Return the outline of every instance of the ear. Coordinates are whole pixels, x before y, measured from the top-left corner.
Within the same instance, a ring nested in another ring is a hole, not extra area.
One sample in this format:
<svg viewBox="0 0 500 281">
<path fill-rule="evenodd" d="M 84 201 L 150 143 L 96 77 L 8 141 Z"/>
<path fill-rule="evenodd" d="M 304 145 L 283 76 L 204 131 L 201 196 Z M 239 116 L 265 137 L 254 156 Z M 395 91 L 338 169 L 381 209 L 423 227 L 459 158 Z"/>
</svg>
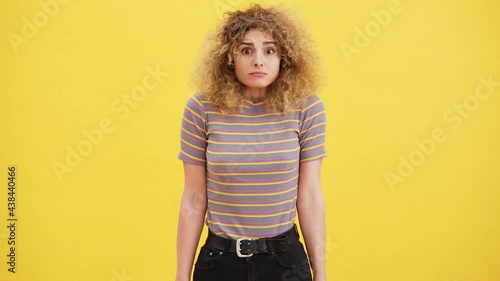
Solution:
<svg viewBox="0 0 500 281">
<path fill-rule="evenodd" d="M 280 68 L 282 68 L 288 66 L 289 62 L 288 64 L 288 61 L 284 55 L 282 53 L 280 60 Z"/>
<path fill-rule="evenodd" d="M 227 58 L 228 62 L 227 64 L 229 69 L 232 70 L 234 70 L 234 65 L 236 57 L 235 51 L 232 55 L 229 51 L 227 54 Z"/>
</svg>

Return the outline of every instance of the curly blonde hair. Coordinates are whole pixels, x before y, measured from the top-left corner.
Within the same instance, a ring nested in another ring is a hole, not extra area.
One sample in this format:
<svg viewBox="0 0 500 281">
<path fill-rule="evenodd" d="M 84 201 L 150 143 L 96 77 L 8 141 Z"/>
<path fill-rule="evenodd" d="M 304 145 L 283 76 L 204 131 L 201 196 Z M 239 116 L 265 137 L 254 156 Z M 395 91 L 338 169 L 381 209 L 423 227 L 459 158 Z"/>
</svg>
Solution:
<svg viewBox="0 0 500 281">
<path fill-rule="evenodd" d="M 253 4 L 245 11 L 225 12 L 226 16 L 221 25 L 207 38 L 205 52 L 194 69 L 192 82 L 207 99 L 218 107 L 221 112 L 225 114 L 241 107 L 244 99 L 243 94 L 243 85 L 236 77 L 234 70 L 234 60 L 237 55 L 237 47 L 245 33 L 252 29 L 258 29 L 268 33 L 274 38 L 281 53 L 280 70 L 277 79 L 269 85 L 264 99 L 267 110 L 287 113 L 295 110 L 318 89 L 321 83 L 318 66 L 319 59 L 313 47 L 313 41 L 310 35 L 290 12 L 275 7 L 263 8 L 257 4 Z"/>
</svg>

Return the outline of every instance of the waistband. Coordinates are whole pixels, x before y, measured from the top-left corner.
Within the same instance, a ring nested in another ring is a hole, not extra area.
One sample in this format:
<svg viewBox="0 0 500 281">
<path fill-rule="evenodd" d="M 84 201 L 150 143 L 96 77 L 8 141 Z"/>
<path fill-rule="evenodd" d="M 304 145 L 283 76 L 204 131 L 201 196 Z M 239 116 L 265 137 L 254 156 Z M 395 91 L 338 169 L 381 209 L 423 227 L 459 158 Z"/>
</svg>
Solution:
<svg viewBox="0 0 500 281">
<path fill-rule="evenodd" d="M 289 245 L 299 240 L 300 237 L 295 223 L 288 231 L 273 237 L 260 238 L 256 239 L 246 238 L 240 238 L 236 240 L 216 235 L 210 230 L 205 244 L 222 251 L 230 253 L 235 253 L 240 257 L 250 257 L 254 254 L 271 254 L 275 252 L 279 252 L 286 251 Z"/>
</svg>

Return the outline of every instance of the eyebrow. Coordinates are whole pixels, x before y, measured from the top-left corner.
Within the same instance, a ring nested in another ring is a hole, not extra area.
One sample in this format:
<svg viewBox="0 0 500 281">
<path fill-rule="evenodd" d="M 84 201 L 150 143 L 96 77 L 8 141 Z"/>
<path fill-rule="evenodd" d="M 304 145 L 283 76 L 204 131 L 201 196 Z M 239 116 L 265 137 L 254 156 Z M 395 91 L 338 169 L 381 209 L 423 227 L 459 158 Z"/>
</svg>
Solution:
<svg viewBox="0 0 500 281">
<path fill-rule="evenodd" d="M 263 45 L 275 44 L 277 42 L 275 41 L 265 41 L 264 40 Z M 254 43 L 250 42 L 242 42 L 238 45 L 253 45 L 251 46 L 255 45 Z"/>
</svg>

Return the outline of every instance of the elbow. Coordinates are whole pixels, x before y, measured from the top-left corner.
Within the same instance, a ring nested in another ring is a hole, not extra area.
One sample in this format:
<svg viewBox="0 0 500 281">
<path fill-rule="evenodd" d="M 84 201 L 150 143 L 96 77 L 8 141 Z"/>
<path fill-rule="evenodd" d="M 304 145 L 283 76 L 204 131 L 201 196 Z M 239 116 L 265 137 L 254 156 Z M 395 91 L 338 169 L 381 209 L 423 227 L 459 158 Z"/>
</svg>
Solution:
<svg viewBox="0 0 500 281">
<path fill-rule="evenodd" d="M 184 192 L 181 202 L 181 207 L 180 205 L 181 212 L 197 213 L 201 213 L 205 214 L 207 207 L 208 201 L 206 195 L 207 194 L 185 193 Z"/>
<path fill-rule="evenodd" d="M 309 194 L 300 194 L 299 192 L 299 195 L 297 199 L 297 207 L 298 211 L 314 210 L 314 213 L 318 214 L 326 212 L 325 211 L 325 204 L 324 199 L 321 193 Z"/>
<path fill-rule="evenodd" d="M 198 198 L 195 200 L 191 201 L 189 205 L 188 206 L 194 211 L 199 212 L 204 214 L 206 212 L 207 208 L 207 202 L 206 198 Z"/>
</svg>

